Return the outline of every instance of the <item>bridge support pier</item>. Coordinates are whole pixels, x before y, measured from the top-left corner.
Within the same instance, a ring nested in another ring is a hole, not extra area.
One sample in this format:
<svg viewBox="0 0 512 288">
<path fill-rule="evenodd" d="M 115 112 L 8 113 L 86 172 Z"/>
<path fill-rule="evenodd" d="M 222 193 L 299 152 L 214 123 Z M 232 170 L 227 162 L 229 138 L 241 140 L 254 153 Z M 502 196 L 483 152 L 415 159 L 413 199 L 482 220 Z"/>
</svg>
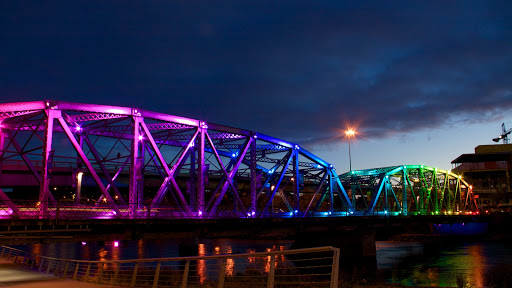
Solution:
<svg viewBox="0 0 512 288">
<path fill-rule="evenodd" d="M 341 231 L 311 232 L 303 233 L 297 233 L 295 241 L 291 248 L 293 249 L 326 246 L 331 246 L 340 248 L 340 255 L 342 261 L 359 262 L 372 262 L 376 261 L 376 254 L 375 229 L 371 228 L 362 228 L 357 230 Z"/>
</svg>

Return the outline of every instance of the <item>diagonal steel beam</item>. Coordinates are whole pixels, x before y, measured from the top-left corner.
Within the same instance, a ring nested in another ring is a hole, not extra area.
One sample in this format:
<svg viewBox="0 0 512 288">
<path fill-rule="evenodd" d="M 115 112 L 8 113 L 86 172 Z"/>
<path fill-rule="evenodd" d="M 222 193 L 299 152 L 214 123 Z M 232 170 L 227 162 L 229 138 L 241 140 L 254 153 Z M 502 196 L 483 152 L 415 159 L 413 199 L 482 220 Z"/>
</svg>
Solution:
<svg viewBox="0 0 512 288">
<path fill-rule="evenodd" d="M 338 186 L 338 193 L 340 194 L 340 198 L 345 201 L 345 203 L 350 211 L 350 212 L 354 212 L 354 208 L 349 198 L 347 193 L 344 188 L 338 176 L 336 175 L 334 170 L 332 169 L 334 168 L 330 168 L 333 175 L 335 179 L 335 182 Z"/>
<path fill-rule="evenodd" d="M 110 206 L 115 212 L 118 217 L 121 216 L 120 212 L 117 206 L 114 202 L 110 195 L 103 184 L 102 184 L 101 180 L 83 151 L 68 126 L 64 119 L 59 115 L 57 118 L 69 140 L 81 158 L 83 162 L 86 166 L 102 193 L 107 200 Z"/>
<path fill-rule="evenodd" d="M 128 158 L 127 156 L 125 161 L 121 166 L 116 173 L 112 178 L 112 181 L 115 181 L 120 174 L 126 166 L 128 163 L 130 159 L 129 156 Z M 109 183 L 106 187 L 107 192 L 110 187 L 110 185 Z M 100 199 L 102 198 L 101 196 Z"/>
<path fill-rule="evenodd" d="M 176 162 L 170 170 L 165 161 L 153 138 L 152 138 L 148 128 L 143 124 L 141 125 L 147 135 L 153 149 L 166 172 L 168 176 L 164 180 L 153 200 L 151 204 L 152 206 L 156 206 L 160 204 L 168 188 L 169 181 L 173 182 L 173 186 L 176 181 L 173 181 L 175 173 L 180 166 L 182 162 L 188 154 L 188 152 L 193 145 L 196 138 L 199 132 L 199 130 L 196 131 L 192 138 L 184 148 L 182 151 L 180 156 Z M 191 215 L 191 211 L 189 206 L 181 191 L 179 188 L 175 191 L 181 204 L 185 210 L 186 214 Z M 178 187 L 177 183 L 175 186 Z"/>
<path fill-rule="evenodd" d="M 209 217 L 212 217 L 215 213 L 219 204 L 220 204 L 229 185 L 229 182 L 231 182 L 236 174 L 236 173 L 246 154 L 249 148 L 251 143 L 251 142 L 255 140 L 251 137 L 249 137 L 244 146 L 243 150 L 239 154 L 236 163 L 231 171 L 230 171 L 228 176 L 222 187 L 222 188 L 218 196 L 215 200 L 210 210 Z"/>
<path fill-rule="evenodd" d="M 110 174 L 104 165 L 101 161 L 101 158 L 94 146 L 91 142 L 87 135 L 82 135 L 84 136 L 83 138 L 88 146 L 93 155 L 96 160 L 96 161 L 103 173 L 106 179 L 107 179 L 108 185 L 107 187 L 112 188 L 122 204 L 126 204 L 121 194 L 117 188 Z M 108 192 L 108 188 L 106 188 L 107 190 Z"/>
<path fill-rule="evenodd" d="M 380 195 L 382 191 L 386 181 L 385 180 L 386 175 L 384 174 L 382 174 L 380 178 L 380 182 L 379 187 L 377 191 L 378 192 L 373 194 L 375 194 L 370 204 L 370 206 L 366 213 L 368 214 L 372 214 L 376 205 L 379 200 Z"/>
<path fill-rule="evenodd" d="M 277 192 L 278 194 L 281 198 L 287 207 L 290 212 L 294 212 L 292 205 L 289 200 L 287 196 L 284 192 L 283 190 Z M 286 184 L 285 185 L 286 187 Z"/>
<path fill-rule="evenodd" d="M 326 178 L 328 173 L 326 171 L 323 176 L 316 189 L 305 211 L 303 214 L 303 216 L 306 216 L 310 208 L 314 201 L 321 189 Z M 297 180 L 298 182 L 298 179 Z"/>
<path fill-rule="evenodd" d="M 280 175 L 278 181 L 274 187 L 274 188 L 271 195 L 268 200 L 262 213 L 265 214 L 268 209 L 272 205 L 272 201 L 277 191 L 278 190 L 283 178 L 292 159 L 292 154 L 290 151 L 287 155 L 287 159 L 285 165 L 284 165 Z"/>
<path fill-rule="evenodd" d="M 226 179 L 230 177 L 229 176 L 226 170 L 218 153 L 208 132 L 206 135 L 208 141 L 211 146 L 215 156 L 221 168 L 224 175 L 225 175 Z M 237 198 L 237 199 L 242 206 L 241 206 L 243 211 L 245 211 L 245 208 L 239 196 L 238 192 L 236 188 L 233 184 L 232 181 L 229 181 L 230 186 Z"/>
<path fill-rule="evenodd" d="M 4 203 L 12 211 L 11 216 L 19 217 L 20 215 L 20 211 L 17 206 L 17 205 L 13 203 L 13 202 L 4 192 L 0 187 L 0 201 Z"/>
</svg>

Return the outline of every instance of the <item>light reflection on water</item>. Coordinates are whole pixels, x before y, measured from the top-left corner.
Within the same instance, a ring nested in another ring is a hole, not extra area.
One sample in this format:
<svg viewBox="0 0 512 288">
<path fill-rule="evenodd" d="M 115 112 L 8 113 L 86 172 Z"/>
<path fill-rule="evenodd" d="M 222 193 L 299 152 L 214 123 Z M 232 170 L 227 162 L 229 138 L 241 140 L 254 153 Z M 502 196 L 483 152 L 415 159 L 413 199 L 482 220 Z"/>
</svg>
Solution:
<svg viewBox="0 0 512 288">
<path fill-rule="evenodd" d="M 395 283 L 399 283 L 410 286 L 427 286 L 450 287 L 456 286 L 456 278 L 460 276 L 475 287 L 484 287 L 484 275 L 489 268 L 504 263 L 510 262 L 512 258 L 512 246 L 505 242 L 488 242 L 459 244 L 448 247 L 432 247 L 416 242 L 401 242 L 379 241 L 375 244 L 377 248 L 377 268 L 375 274 L 361 276 L 366 279 Z M 219 255 L 228 254 L 251 253 L 289 249 L 293 241 L 285 240 L 274 241 L 270 240 L 207 239 L 189 241 L 185 244 L 193 249 L 185 250 L 187 254 L 180 255 L 182 241 L 174 239 L 146 239 L 148 240 L 121 241 L 119 247 L 115 247 L 114 242 L 87 243 L 84 247 L 79 243 L 61 243 L 22 245 L 16 247 L 27 251 L 52 257 L 72 259 L 93 260 L 113 260 L 170 257 L 200 255 Z M 268 272 L 270 267 L 270 257 L 261 258 L 249 257 L 245 259 L 234 259 L 230 258 L 225 261 L 225 275 L 230 276 L 235 275 L 240 264 L 244 266 L 258 266 L 263 270 Z M 204 282 L 209 276 L 207 266 L 212 264 L 208 261 L 200 260 L 197 264 L 197 274 L 199 281 Z M 278 256 L 276 260 L 276 266 L 285 264 L 287 260 L 285 256 Z"/>
<path fill-rule="evenodd" d="M 387 282 L 400 283 L 404 285 L 415 286 L 457 287 L 457 278 L 463 279 L 470 287 L 485 287 L 485 275 L 491 267 L 504 263 L 511 263 L 512 253 L 512 247 L 509 243 L 501 242 L 488 242 L 457 244 L 451 247 L 441 247 L 431 248 L 420 243 L 404 242 L 390 242 L 385 241 L 377 243 L 377 257 L 378 269 Z"/>
</svg>

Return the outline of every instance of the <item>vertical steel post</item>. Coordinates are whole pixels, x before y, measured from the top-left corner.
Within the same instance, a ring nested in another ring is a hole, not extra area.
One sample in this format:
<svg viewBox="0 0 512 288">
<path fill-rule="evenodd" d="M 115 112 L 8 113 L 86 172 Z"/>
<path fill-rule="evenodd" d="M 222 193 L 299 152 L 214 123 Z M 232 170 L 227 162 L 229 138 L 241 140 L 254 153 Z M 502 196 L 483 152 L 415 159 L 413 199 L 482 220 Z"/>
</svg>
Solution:
<svg viewBox="0 0 512 288">
<path fill-rule="evenodd" d="M 438 187 L 438 182 L 436 170 L 435 170 L 433 171 L 432 172 L 432 184 L 431 193 L 431 197 L 433 197 L 434 205 L 434 212 L 438 212 L 439 208 L 439 202 L 437 189 Z"/>
<path fill-rule="evenodd" d="M 138 193 L 137 201 L 138 205 L 137 210 L 138 211 L 143 208 L 144 200 L 144 184 L 145 162 L 145 153 L 146 139 L 142 140 L 144 141 L 140 141 L 140 145 L 141 149 L 139 156 L 139 170 L 138 191 L 137 189 Z M 141 215 L 137 214 L 139 218 L 140 217 L 144 217 L 144 214 Z"/>
<path fill-rule="evenodd" d="M 193 211 L 197 211 L 197 201 L 196 184 L 197 180 L 196 179 L 196 155 L 197 145 L 194 144 L 193 148 L 192 146 L 189 152 L 190 156 L 190 167 L 188 183 L 187 187 L 190 198 L 190 205 Z"/>
<path fill-rule="evenodd" d="M 205 197 L 204 193 L 205 187 L 205 146 L 205 133 L 207 129 L 207 125 L 202 121 L 199 128 L 200 135 L 199 139 L 198 156 L 198 177 L 197 181 L 196 190 L 198 210 L 198 215 L 201 216 L 205 209 L 205 201 L 204 197 Z"/>
<path fill-rule="evenodd" d="M 256 170 L 256 154 L 257 152 L 256 141 L 252 141 L 251 143 L 250 152 L 250 163 L 249 165 L 251 178 L 250 179 L 250 208 L 248 212 L 253 216 L 256 212 L 257 198 L 256 183 L 257 179 Z M 256 139 L 256 134 L 252 136 Z"/>
<path fill-rule="evenodd" d="M 47 117 L 44 138 L 42 160 L 42 177 L 40 185 L 39 196 L 39 200 L 40 204 L 39 209 L 39 218 L 44 219 L 48 218 L 48 209 L 49 189 L 50 171 L 52 163 L 51 154 L 52 147 L 53 129 L 54 120 L 56 116 L 56 110 L 52 109 L 47 109 L 45 110 Z"/>
<path fill-rule="evenodd" d="M 406 216 L 408 215 L 407 196 L 408 196 L 407 191 L 407 168 L 405 167 L 403 167 L 402 184 L 402 213 L 405 217 Z"/>
<path fill-rule="evenodd" d="M 329 210 L 332 214 L 333 213 L 334 207 L 334 196 L 333 191 L 334 185 L 333 180 L 334 182 L 333 172 L 332 170 L 328 170 L 327 172 L 329 175 L 329 187 L 328 185 L 329 193 Z"/>
<path fill-rule="evenodd" d="M 140 128 L 141 116 L 133 116 L 134 124 L 133 137 L 131 140 L 131 155 L 129 186 L 129 218 L 137 218 L 137 213 L 139 206 L 141 196 L 143 197 L 142 193 L 139 188 L 140 188 L 139 183 L 141 176 L 140 174 L 141 170 L 141 166 L 139 154 L 140 144 L 142 135 L 140 132 Z"/>
<path fill-rule="evenodd" d="M 293 184 L 294 200 L 294 213 L 295 215 L 295 211 L 300 211 L 300 195 L 299 170 L 299 146 L 296 145 L 294 150 L 293 153 L 293 174 L 294 180 Z"/>
<path fill-rule="evenodd" d="M 5 141 L 6 135 L 2 130 L 1 125 L 0 126 L 0 180 L 1 178 L 3 167 L 3 157 L 5 146 Z M 1 120 L 0 123 L 1 124 Z"/>
<path fill-rule="evenodd" d="M 75 194 L 75 203 L 79 205 L 81 202 L 81 195 L 82 181 L 83 173 L 81 169 L 83 164 L 82 163 L 80 155 L 77 150 L 77 161 L 76 166 L 77 164 L 76 171 L 76 179 L 72 179 L 74 180 L 76 185 Z M 83 150 L 83 136 L 81 132 L 79 135 L 79 145 L 82 150 Z"/>
</svg>

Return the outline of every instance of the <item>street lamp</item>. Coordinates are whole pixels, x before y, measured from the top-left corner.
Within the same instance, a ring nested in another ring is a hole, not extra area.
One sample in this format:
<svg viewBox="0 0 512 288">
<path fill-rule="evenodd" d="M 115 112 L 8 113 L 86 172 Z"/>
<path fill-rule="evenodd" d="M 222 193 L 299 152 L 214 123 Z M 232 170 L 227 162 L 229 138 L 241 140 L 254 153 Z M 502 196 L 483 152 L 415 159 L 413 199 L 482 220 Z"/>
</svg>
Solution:
<svg viewBox="0 0 512 288">
<path fill-rule="evenodd" d="M 356 131 L 351 128 L 349 128 L 349 129 L 345 131 L 345 135 L 348 137 L 349 143 L 349 163 L 350 171 L 352 171 L 351 164 L 351 137 L 353 137 L 356 133 Z"/>
</svg>

